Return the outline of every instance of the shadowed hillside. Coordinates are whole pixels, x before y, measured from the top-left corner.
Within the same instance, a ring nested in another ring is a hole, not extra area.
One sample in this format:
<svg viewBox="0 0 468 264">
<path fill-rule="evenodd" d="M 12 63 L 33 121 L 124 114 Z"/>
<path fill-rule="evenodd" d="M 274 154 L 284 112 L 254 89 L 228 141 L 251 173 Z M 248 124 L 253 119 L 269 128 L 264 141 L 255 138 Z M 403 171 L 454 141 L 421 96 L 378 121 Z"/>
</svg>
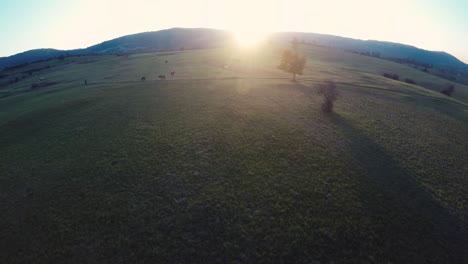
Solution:
<svg viewBox="0 0 468 264">
<path fill-rule="evenodd" d="M 260 263 L 465 263 L 468 258 L 467 207 L 468 165 L 466 161 L 468 142 L 468 87 L 458 84 L 452 98 L 438 92 L 447 81 L 401 64 L 322 47 L 302 45 L 298 48 L 307 58 L 306 68 L 296 83 L 289 80 L 291 76 L 278 70 L 282 46 L 273 43 L 250 49 L 225 48 L 140 54 L 69 57 L 36 63 L 2 72 L 7 80 L 17 78 L 17 82 L 0 83 L 0 165 L 0 239 L 2 260 L 7 263 L 146 263 Z M 335 80 L 339 94 L 333 113 L 325 114 L 320 110 L 322 101 L 315 86 L 326 79 Z M 416 85 L 382 77 L 386 71 L 416 80 Z"/>
<path fill-rule="evenodd" d="M 173 29 L 162 30 L 154 32 L 147 32 L 124 36 L 82 49 L 70 50 L 39 49 L 29 51 L 6 57 L 0 58 L 0 69 L 7 67 L 11 67 L 20 64 L 33 62 L 39 60 L 44 60 L 57 57 L 61 55 L 69 56 L 107 54 L 118 54 L 141 53 L 160 51 L 180 50 L 189 49 L 201 49 L 225 46 L 233 43 L 232 34 L 221 30 L 197 28 L 188 29 L 182 28 L 171 28 Z"/>
</svg>

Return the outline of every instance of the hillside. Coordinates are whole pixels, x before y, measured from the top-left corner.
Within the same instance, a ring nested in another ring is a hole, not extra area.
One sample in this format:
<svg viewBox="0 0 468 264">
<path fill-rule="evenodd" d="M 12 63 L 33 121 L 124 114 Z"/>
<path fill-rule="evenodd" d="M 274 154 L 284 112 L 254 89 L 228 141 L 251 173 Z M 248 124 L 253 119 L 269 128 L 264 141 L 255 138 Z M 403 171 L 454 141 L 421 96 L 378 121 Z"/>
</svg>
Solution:
<svg viewBox="0 0 468 264">
<path fill-rule="evenodd" d="M 371 40 L 364 40 L 348 38 L 330 35 L 313 33 L 293 32 L 276 33 L 272 38 L 275 40 L 289 41 L 294 38 L 305 41 L 324 46 L 331 47 L 343 50 L 347 50 L 361 52 L 374 52 L 379 53 L 382 57 L 395 58 L 414 60 L 418 62 L 430 64 L 436 67 L 460 70 L 465 72 L 468 71 L 468 65 L 459 60 L 452 55 L 445 52 L 431 51 L 418 48 L 413 46 L 396 43 Z"/>
<path fill-rule="evenodd" d="M 93 54 L 107 54 L 130 53 L 135 53 L 161 51 L 191 49 L 201 49 L 225 46 L 229 43 L 232 43 L 232 37 L 228 32 L 219 30 L 209 29 L 194 29 L 174 28 L 172 29 L 164 30 L 153 32 L 140 33 L 126 36 L 104 42 L 87 48 L 86 52 Z"/>
<path fill-rule="evenodd" d="M 274 43 L 251 50 L 225 48 L 140 54 L 71 57 L 32 64 L 5 72 L 10 79 L 37 68 L 30 76 L 13 83 L 0 85 L 0 153 L 4 153 L 0 166 L 0 242 L 3 246 L 1 257 L 7 263 L 145 263 L 297 262 L 302 263 L 464 263 L 468 257 L 467 209 L 468 163 L 468 87 L 458 84 L 453 98 L 437 92 L 447 81 L 401 64 L 322 47 L 300 46 L 309 61 L 298 82 L 291 82 L 288 75 L 276 69 L 281 47 Z M 315 84 L 333 78 L 338 84 L 339 97 L 333 114 L 322 114 Z M 381 77 L 383 72 L 393 72 L 416 81 L 418 86 Z M 162 73 L 168 78 L 164 81 L 157 79 Z"/>
<path fill-rule="evenodd" d="M 64 51 L 53 49 L 38 49 L 32 50 L 27 51 L 7 57 L 0 57 L 0 69 L 8 67 L 13 67 L 21 64 L 28 63 L 41 60 L 44 60 L 57 57 L 64 53 Z"/>
<path fill-rule="evenodd" d="M 20 64 L 33 62 L 39 60 L 44 60 L 57 57 L 61 55 L 73 56 L 80 55 L 113 54 L 143 53 L 148 52 L 190 49 L 200 49 L 224 46 L 232 43 L 232 35 L 225 31 L 212 29 L 194 28 L 189 29 L 181 28 L 171 28 L 173 29 L 162 30 L 154 32 L 147 32 L 129 35 L 106 41 L 96 45 L 91 46 L 87 48 L 71 50 L 40 49 L 28 51 L 7 57 L 0 58 L 0 69 L 7 67 L 11 67 Z"/>
<path fill-rule="evenodd" d="M 7 57 L 0 58 L 0 69 L 34 61 L 53 58 L 63 54 L 74 55 L 107 54 L 117 54 L 138 53 L 162 51 L 174 51 L 184 49 L 199 49 L 229 46 L 233 41 L 233 35 L 223 30 L 208 29 L 204 28 L 171 28 L 173 29 L 162 30 L 154 32 L 147 32 L 129 35 L 106 41 L 102 43 L 86 48 L 66 51 L 62 50 L 42 49 L 29 51 Z M 322 34 L 293 32 L 285 32 L 275 34 L 270 38 L 274 41 L 289 41 L 294 38 L 325 46 L 332 47 L 344 50 L 350 50 L 360 52 L 377 52 L 386 57 L 414 60 L 418 62 L 430 64 L 436 67 L 447 69 L 453 69 L 464 73 L 468 72 L 468 66 L 450 54 L 443 52 L 428 51 L 411 46 L 395 43 L 376 41 L 367 41 Z"/>
</svg>

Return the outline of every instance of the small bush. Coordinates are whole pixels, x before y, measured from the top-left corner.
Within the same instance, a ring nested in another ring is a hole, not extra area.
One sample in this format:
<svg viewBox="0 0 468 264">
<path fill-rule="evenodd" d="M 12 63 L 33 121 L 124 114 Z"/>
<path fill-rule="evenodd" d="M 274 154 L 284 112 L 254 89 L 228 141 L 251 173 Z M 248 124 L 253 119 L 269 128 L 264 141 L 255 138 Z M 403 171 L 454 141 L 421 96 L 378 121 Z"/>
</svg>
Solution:
<svg viewBox="0 0 468 264">
<path fill-rule="evenodd" d="M 416 84 L 416 83 L 413 79 L 407 78 L 406 77 L 405 82 L 411 84 Z"/>
<path fill-rule="evenodd" d="M 318 90 L 318 94 L 319 94 L 323 96 L 323 102 L 321 108 L 323 112 L 328 113 L 332 112 L 333 110 L 334 103 L 337 99 L 338 98 L 338 94 L 336 90 L 336 83 L 330 80 L 328 80 L 323 83 L 318 85 L 317 86 Z"/>
<path fill-rule="evenodd" d="M 440 91 L 443 95 L 444 94 L 448 96 L 451 96 L 455 89 L 455 86 L 452 84 L 448 84 Z"/>
<path fill-rule="evenodd" d="M 33 89 L 43 88 L 45 87 L 52 86 L 58 84 L 58 82 L 52 82 L 42 81 L 40 82 L 36 82 L 31 84 L 30 88 Z"/>
<path fill-rule="evenodd" d="M 395 73 L 384 73 L 383 75 L 384 77 L 389 78 L 395 80 L 399 80 L 399 75 Z"/>
</svg>

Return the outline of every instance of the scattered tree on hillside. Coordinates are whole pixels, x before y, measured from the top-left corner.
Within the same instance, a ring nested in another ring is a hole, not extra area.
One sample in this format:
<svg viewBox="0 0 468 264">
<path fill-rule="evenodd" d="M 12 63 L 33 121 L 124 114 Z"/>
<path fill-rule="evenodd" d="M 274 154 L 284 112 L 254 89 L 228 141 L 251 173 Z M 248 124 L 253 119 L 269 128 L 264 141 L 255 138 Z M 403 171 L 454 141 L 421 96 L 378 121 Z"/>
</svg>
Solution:
<svg viewBox="0 0 468 264">
<path fill-rule="evenodd" d="M 447 84 L 446 87 L 445 87 L 440 91 L 443 95 L 444 94 L 448 96 L 451 96 L 455 89 L 455 86 L 452 84 Z"/>
<path fill-rule="evenodd" d="M 416 83 L 413 79 L 407 78 L 405 78 L 405 82 L 411 84 L 416 84 Z"/>
<path fill-rule="evenodd" d="M 395 80 L 399 80 L 399 75 L 395 73 L 384 73 L 383 75 L 384 77 L 389 78 Z"/>
<path fill-rule="evenodd" d="M 336 85 L 334 81 L 328 80 L 323 83 L 317 85 L 318 93 L 319 94 L 323 96 L 323 102 L 321 107 L 323 112 L 328 113 L 332 112 L 333 110 L 334 103 L 337 99 L 338 98 L 338 94 L 336 90 Z"/>
<path fill-rule="evenodd" d="M 282 56 L 280 64 L 278 65 L 278 69 L 282 70 L 289 73 L 293 74 L 293 81 L 296 81 L 296 76 L 297 74 L 302 75 L 304 67 L 305 67 L 306 59 L 303 55 L 298 54 L 297 51 L 289 49 L 285 49 L 282 54 Z"/>
</svg>

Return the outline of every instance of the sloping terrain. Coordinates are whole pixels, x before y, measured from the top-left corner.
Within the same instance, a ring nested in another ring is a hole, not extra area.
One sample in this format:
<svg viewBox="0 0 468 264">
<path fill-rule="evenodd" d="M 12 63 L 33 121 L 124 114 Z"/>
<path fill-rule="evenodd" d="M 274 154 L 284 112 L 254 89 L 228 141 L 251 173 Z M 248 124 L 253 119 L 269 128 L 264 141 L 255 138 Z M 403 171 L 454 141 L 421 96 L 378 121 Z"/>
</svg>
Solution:
<svg viewBox="0 0 468 264">
<path fill-rule="evenodd" d="M 300 32 L 282 32 L 274 35 L 272 39 L 289 41 L 294 38 L 295 38 L 320 45 L 345 50 L 364 52 L 374 52 L 379 53 L 382 57 L 393 58 L 408 59 L 417 61 L 417 62 L 430 64 L 437 67 L 461 70 L 465 72 L 468 71 L 468 65 L 459 60 L 452 55 L 445 52 L 431 51 L 418 48 L 413 46 L 397 43 L 372 40 L 363 40 L 323 34 Z"/>
<path fill-rule="evenodd" d="M 7 72 L 9 76 L 19 76 L 29 69 L 44 69 L 14 83 L 1 85 L 0 112 L 0 208 L 1 258 L 8 263 L 104 263 L 164 262 L 169 263 L 257 262 L 462 263 L 467 261 L 467 248 L 468 124 L 467 87 L 458 84 L 453 97 L 444 96 L 437 91 L 446 81 L 395 63 L 319 47 L 302 47 L 308 59 L 305 74 L 294 84 L 288 75 L 277 70 L 280 46 L 267 45 L 254 50 L 220 49 L 118 56 L 73 57 L 34 64 Z M 327 78 L 338 82 L 339 97 L 333 114 L 325 114 L 320 111 L 321 100 L 314 85 Z M 384 72 L 394 72 L 417 81 L 422 87 L 395 81 L 380 76 Z M 53 85 L 31 88 L 32 83 L 53 82 Z M 167 80 L 158 80 L 163 73 Z"/>
<path fill-rule="evenodd" d="M 43 49 L 32 50 L 6 57 L 0 57 L 0 69 L 30 62 L 55 58 L 62 55 L 66 56 L 106 54 L 121 54 L 144 53 L 162 51 L 172 51 L 226 47 L 232 44 L 234 39 L 232 34 L 227 31 L 204 28 L 172 28 L 158 31 L 138 33 L 124 36 L 110 40 L 85 48 L 73 50 L 65 50 Z M 377 52 L 383 57 L 396 59 L 413 60 L 419 63 L 425 63 L 441 69 L 455 70 L 465 76 L 468 71 L 468 65 L 460 61 L 452 55 L 445 52 L 430 51 L 403 44 L 371 40 L 367 41 L 330 35 L 299 32 L 282 32 L 273 34 L 270 38 L 273 42 L 282 41 L 290 42 L 292 38 L 342 50 L 362 52 Z M 459 79 L 459 75 L 454 75 Z"/>
<path fill-rule="evenodd" d="M 227 46 L 233 43 L 233 37 L 231 33 L 221 30 L 202 28 L 173 28 L 151 32 L 146 32 L 129 35 L 124 36 L 103 42 L 86 48 L 71 50 L 39 49 L 24 52 L 7 57 L 0 57 L 0 70 L 7 67 L 13 67 L 20 64 L 29 63 L 41 60 L 46 60 L 64 56 L 95 55 L 116 54 L 125 54 L 144 53 L 160 51 L 173 51 L 197 49 L 202 49 Z"/>
</svg>

